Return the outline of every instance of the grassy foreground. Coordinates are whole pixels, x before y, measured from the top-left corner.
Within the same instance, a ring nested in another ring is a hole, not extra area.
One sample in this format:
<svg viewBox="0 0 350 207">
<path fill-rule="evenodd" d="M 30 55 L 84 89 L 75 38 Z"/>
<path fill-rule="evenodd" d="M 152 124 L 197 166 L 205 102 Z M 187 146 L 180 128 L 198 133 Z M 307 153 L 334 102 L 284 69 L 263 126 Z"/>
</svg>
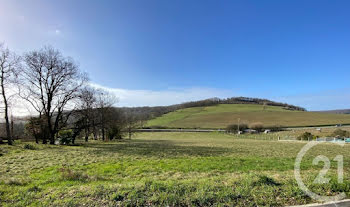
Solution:
<svg viewBox="0 0 350 207">
<path fill-rule="evenodd" d="M 230 135 L 215 133 L 140 133 L 134 139 L 107 143 L 95 142 L 78 146 L 62 146 L 36 145 L 32 143 L 35 149 L 24 149 L 25 143 L 18 143 L 14 146 L 0 145 L 0 206 L 149 206 L 233 206 L 279 206 L 309 203 L 314 202 L 298 188 L 293 172 L 295 158 L 300 149 L 304 146 L 305 142 L 283 142 L 234 138 Z M 350 180 L 348 176 L 350 164 L 350 144 L 343 147 L 333 144 L 322 144 L 317 146 L 305 156 L 302 166 L 302 174 L 304 181 L 311 190 L 322 195 L 332 195 L 343 191 L 350 195 Z M 336 155 L 340 154 L 344 156 L 344 184 L 338 184 L 336 174 L 336 163 L 331 161 L 331 169 L 326 175 L 332 180 L 327 184 L 314 184 L 313 180 L 322 168 L 322 162 L 317 166 L 311 164 L 314 157 L 321 154 L 332 160 Z"/>
<path fill-rule="evenodd" d="M 339 124 L 350 124 L 350 114 L 334 114 L 315 112 L 307 112 L 286 110 L 281 107 L 273 106 L 266 106 L 251 104 L 219 104 L 221 105 L 206 107 L 196 107 L 183 109 L 175 111 L 149 121 L 146 125 L 151 126 L 158 126 L 174 128 L 224 128 L 231 124 L 237 124 L 239 118 L 241 123 L 249 124 L 259 122 L 266 126 L 280 125 L 285 127 L 302 126 L 332 125 Z"/>
</svg>

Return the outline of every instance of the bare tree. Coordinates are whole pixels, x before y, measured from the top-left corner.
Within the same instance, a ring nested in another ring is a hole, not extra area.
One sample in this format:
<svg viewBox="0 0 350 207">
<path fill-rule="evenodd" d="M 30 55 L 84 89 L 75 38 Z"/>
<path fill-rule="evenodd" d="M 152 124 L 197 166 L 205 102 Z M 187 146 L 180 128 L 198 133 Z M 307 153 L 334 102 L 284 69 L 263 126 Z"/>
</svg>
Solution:
<svg viewBox="0 0 350 207">
<path fill-rule="evenodd" d="M 83 124 L 81 124 L 85 131 L 85 141 L 88 142 L 88 140 L 90 132 L 91 127 L 95 127 L 95 120 L 94 113 L 93 113 L 97 103 L 96 95 L 97 91 L 94 88 L 86 86 L 80 90 L 79 97 L 79 110 Z"/>
<path fill-rule="evenodd" d="M 12 137 L 10 128 L 9 113 L 9 96 L 8 91 L 9 85 L 13 84 L 15 81 L 19 67 L 20 63 L 20 57 L 11 52 L 11 51 L 2 44 L 0 44 L 0 79 L 1 93 L 4 105 L 4 113 L 5 121 L 6 135 L 8 142 L 9 145 L 12 145 Z"/>
<path fill-rule="evenodd" d="M 126 112 L 124 116 L 124 123 L 126 131 L 128 135 L 128 136 L 130 140 L 132 136 L 136 131 L 136 129 L 142 126 L 143 122 L 143 119 L 142 121 L 141 116 L 139 116 L 135 113 L 133 113 L 129 111 L 130 112 Z"/>
<path fill-rule="evenodd" d="M 98 91 L 97 89 L 97 107 L 100 120 L 101 131 L 102 135 L 102 140 L 105 140 L 106 129 L 108 120 L 108 111 L 109 113 L 112 109 L 112 107 L 117 101 L 117 99 L 114 94 L 112 94 L 107 91 L 99 89 Z"/>
<path fill-rule="evenodd" d="M 44 116 L 47 122 L 50 144 L 55 144 L 55 135 L 64 125 L 68 120 L 70 112 L 74 109 L 75 105 L 72 100 L 77 98 L 79 89 L 84 85 L 87 80 L 86 76 L 79 71 L 79 68 L 72 58 L 65 57 L 57 50 L 51 47 L 44 47 L 43 49 L 27 53 L 24 57 L 25 66 L 22 73 L 23 85 L 22 91 L 20 94 L 22 98 L 29 102 L 39 115 L 39 117 Z M 67 110 L 69 112 L 63 112 Z"/>
</svg>

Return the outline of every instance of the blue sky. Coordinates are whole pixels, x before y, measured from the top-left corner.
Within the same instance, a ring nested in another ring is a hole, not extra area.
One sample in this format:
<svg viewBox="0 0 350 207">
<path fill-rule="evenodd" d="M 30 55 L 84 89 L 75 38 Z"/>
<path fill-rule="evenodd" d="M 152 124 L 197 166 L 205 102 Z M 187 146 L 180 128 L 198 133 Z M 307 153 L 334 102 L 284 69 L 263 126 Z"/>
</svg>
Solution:
<svg viewBox="0 0 350 207">
<path fill-rule="evenodd" d="M 0 42 L 4 42 L 12 49 L 19 53 L 39 48 L 48 44 L 58 48 L 66 55 L 72 56 L 79 62 L 81 69 L 89 73 L 91 82 L 114 92 L 120 99 L 119 105 L 125 106 L 156 105 L 164 105 L 216 96 L 221 97 L 240 96 L 261 97 L 303 106 L 310 110 L 350 108 L 349 80 L 350 72 L 350 2 L 317 0 L 301 1 L 256 1 L 158 0 L 126 0 L 118 1 L 60 0 L 40 1 L 0 0 Z"/>
</svg>

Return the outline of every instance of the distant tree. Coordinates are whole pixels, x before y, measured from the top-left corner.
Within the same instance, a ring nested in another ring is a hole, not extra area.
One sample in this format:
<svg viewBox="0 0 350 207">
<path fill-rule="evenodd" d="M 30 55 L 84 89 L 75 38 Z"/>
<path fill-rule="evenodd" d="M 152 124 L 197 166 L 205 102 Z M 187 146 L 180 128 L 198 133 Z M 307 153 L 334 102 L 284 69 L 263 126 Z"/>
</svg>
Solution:
<svg viewBox="0 0 350 207">
<path fill-rule="evenodd" d="M 106 140 L 120 139 L 122 138 L 122 134 L 125 127 L 125 123 L 123 114 L 121 110 L 117 108 L 110 108 L 104 117 L 105 121 L 105 125 L 104 125 L 106 133 Z"/>
<path fill-rule="evenodd" d="M 305 132 L 299 136 L 298 139 L 301 140 L 308 140 L 306 141 L 310 140 L 313 140 L 314 139 L 314 135 L 309 132 Z"/>
<path fill-rule="evenodd" d="M 340 129 L 336 129 L 332 134 L 332 136 L 337 137 L 335 136 L 344 137 L 342 138 L 346 137 L 350 137 L 350 132 L 345 130 Z"/>
<path fill-rule="evenodd" d="M 254 123 L 253 123 L 249 125 L 249 129 L 250 128 L 257 131 L 258 132 L 259 132 L 263 131 L 264 127 L 262 123 L 258 122 Z"/>
<path fill-rule="evenodd" d="M 136 129 L 141 127 L 143 122 L 142 117 L 141 117 L 134 113 L 132 113 L 128 112 L 130 113 L 125 113 L 124 118 L 124 123 L 126 131 L 128 135 L 128 137 L 130 140 L 132 136 L 136 131 Z"/>
<path fill-rule="evenodd" d="M 99 89 L 96 93 L 96 106 L 99 117 L 99 122 L 101 130 L 102 136 L 102 140 L 106 141 L 106 128 L 108 123 L 111 119 L 111 116 L 108 116 L 108 112 L 109 113 L 113 110 L 113 106 L 117 101 L 117 99 L 115 95 L 104 90 Z"/>
<path fill-rule="evenodd" d="M 25 66 L 21 74 L 23 86 L 22 88 L 21 97 L 30 103 L 35 110 L 39 113 L 39 117 L 44 116 L 47 122 L 50 144 L 55 144 L 55 136 L 58 131 L 63 128 L 69 117 L 70 113 L 64 114 L 64 111 L 72 111 L 75 107 L 73 100 L 77 98 L 79 90 L 87 80 L 86 76 L 79 71 L 79 68 L 72 58 L 65 57 L 57 50 L 51 47 L 44 47 L 43 49 L 30 52 L 24 56 Z"/>
<path fill-rule="evenodd" d="M 79 105 L 78 110 L 80 114 L 81 120 L 79 121 L 83 122 L 78 124 L 80 124 L 79 126 L 83 128 L 85 131 L 85 141 L 88 142 L 88 140 L 90 133 L 90 128 L 95 127 L 94 107 L 95 109 L 97 102 L 96 93 L 98 92 L 94 88 L 86 86 L 80 90 L 78 97 L 79 97 Z"/>
<path fill-rule="evenodd" d="M 232 124 L 227 126 L 226 128 L 226 132 L 231 133 L 238 133 L 238 131 L 243 131 L 247 129 L 248 129 L 248 125 L 243 123 L 238 124 L 240 125 L 236 124 Z"/>
<path fill-rule="evenodd" d="M 10 128 L 9 113 L 9 97 L 8 90 L 11 84 L 15 83 L 19 68 L 20 64 L 20 57 L 15 54 L 12 52 L 2 44 L 0 44 L 0 79 L 1 93 L 4 106 L 4 115 L 5 121 L 6 135 L 8 142 L 9 145 L 12 145 L 13 142 Z"/>
</svg>

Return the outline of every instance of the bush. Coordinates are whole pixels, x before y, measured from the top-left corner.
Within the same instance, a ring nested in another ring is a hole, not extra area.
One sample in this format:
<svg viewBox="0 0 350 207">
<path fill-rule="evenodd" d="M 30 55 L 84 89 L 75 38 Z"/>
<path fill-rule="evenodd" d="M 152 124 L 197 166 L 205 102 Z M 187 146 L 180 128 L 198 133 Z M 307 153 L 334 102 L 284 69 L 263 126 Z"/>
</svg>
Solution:
<svg viewBox="0 0 350 207">
<path fill-rule="evenodd" d="M 108 128 L 107 135 L 109 140 L 118 139 L 122 139 L 121 132 L 120 128 L 119 128 L 115 126 L 116 127 L 113 127 L 109 129 Z"/>
<path fill-rule="evenodd" d="M 332 136 L 337 137 L 337 136 L 342 137 L 350 137 L 350 132 L 343 130 L 340 129 L 336 129 L 332 134 Z"/>
<path fill-rule="evenodd" d="M 238 124 L 230 124 L 232 125 L 228 125 L 226 128 L 226 132 L 231 133 L 237 133 L 238 131 L 238 127 L 241 132 L 242 131 L 248 129 L 248 128 L 247 124 L 241 124 L 238 126 Z"/>
<path fill-rule="evenodd" d="M 57 139 L 58 138 L 60 144 L 63 145 L 68 145 L 72 143 L 73 139 L 73 131 L 71 130 L 63 130 L 59 131 L 58 135 Z"/>
<path fill-rule="evenodd" d="M 25 144 L 23 148 L 26 149 L 31 150 L 35 150 L 36 148 L 36 147 L 30 144 Z"/>
<path fill-rule="evenodd" d="M 313 136 L 310 132 L 305 132 L 297 138 L 300 140 L 313 140 L 315 138 L 314 134 Z"/>
<path fill-rule="evenodd" d="M 262 132 L 264 129 L 264 127 L 262 123 L 258 122 L 250 124 L 249 128 L 250 127 L 252 129 L 257 131 L 258 132 Z"/>
</svg>

